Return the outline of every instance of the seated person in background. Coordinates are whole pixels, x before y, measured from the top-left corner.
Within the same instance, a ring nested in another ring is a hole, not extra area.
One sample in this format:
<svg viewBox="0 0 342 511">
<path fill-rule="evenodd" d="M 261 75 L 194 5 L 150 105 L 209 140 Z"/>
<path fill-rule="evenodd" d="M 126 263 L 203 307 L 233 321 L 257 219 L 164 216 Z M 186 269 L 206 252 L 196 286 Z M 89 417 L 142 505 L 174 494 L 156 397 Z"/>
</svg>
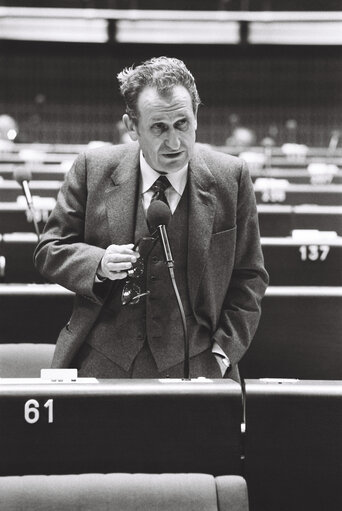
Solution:
<svg viewBox="0 0 342 511">
<path fill-rule="evenodd" d="M 230 135 L 225 142 L 226 146 L 234 148 L 247 148 L 251 147 L 256 144 L 256 135 L 253 130 L 247 127 L 240 124 L 240 120 L 238 114 L 230 114 L 229 117 L 230 131 Z"/>
<path fill-rule="evenodd" d="M 79 155 L 66 177 L 35 254 L 35 264 L 44 277 L 73 291 L 76 295 L 72 317 L 58 338 L 52 367 L 77 367 L 79 376 L 103 378 L 181 378 L 183 374 L 184 349 L 182 323 L 160 240 L 154 244 L 148 258 L 142 258 L 133 245 L 141 238 L 150 234 L 145 214 L 153 198 L 166 200 L 172 214 L 167 230 L 175 263 L 175 275 L 186 316 L 190 348 L 190 377 L 231 378 L 239 381 L 237 364 L 248 348 L 256 330 L 260 315 L 260 303 L 269 281 L 263 262 L 254 192 L 246 165 L 242 160 L 217 152 L 195 143 L 199 97 L 193 76 L 182 61 L 173 58 L 161 57 L 151 59 L 134 68 L 126 68 L 117 76 L 127 108 L 122 120 L 133 143 L 94 149 Z M 127 301 L 127 288 L 132 289 L 134 283 L 136 297 Z M 137 264 L 141 266 L 142 274 L 129 275 Z"/>
</svg>

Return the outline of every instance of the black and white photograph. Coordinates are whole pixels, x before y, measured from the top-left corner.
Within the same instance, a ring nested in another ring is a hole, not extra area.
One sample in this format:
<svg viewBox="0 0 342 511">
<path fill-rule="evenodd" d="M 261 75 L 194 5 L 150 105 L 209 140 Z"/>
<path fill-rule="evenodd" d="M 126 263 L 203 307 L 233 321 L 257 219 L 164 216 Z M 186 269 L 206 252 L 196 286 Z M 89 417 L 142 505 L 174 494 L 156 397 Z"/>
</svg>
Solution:
<svg viewBox="0 0 342 511">
<path fill-rule="evenodd" d="M 0 0 L 0 511 L 341 511 L 342 505 L 342 0 Z"/>
</svg>

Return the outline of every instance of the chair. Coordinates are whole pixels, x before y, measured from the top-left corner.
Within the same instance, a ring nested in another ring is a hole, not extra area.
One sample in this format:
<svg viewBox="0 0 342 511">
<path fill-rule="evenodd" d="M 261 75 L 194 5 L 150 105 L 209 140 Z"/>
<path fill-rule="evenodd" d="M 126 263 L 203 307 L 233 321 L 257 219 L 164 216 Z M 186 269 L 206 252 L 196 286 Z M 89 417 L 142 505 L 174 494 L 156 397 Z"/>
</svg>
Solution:
<svg viewBox="0 0 342 511">
<path fill-rule="evenodd" d="M 246 481 L 241 476 L 222 476 L 216 477 L 206 474 L 138 474 L 119 473 L 103 474 L 59 475 L 13 476 L 0 478 L 0 497 L 2 511 L 12 511 L 20 509 L 27 511 L 60 511 L 75 511 L 147 511 L 249 511 Z"/>
<path fill-rule="evenodd" d="M 19 343 L 17 344 L 0 344 L 0 378 L 28 378 L 32 377 L 36 378 L 40 378 L 40 368 L 50 368 L 55 346 L 54 344 L 43 344 Z"/>
</svg>

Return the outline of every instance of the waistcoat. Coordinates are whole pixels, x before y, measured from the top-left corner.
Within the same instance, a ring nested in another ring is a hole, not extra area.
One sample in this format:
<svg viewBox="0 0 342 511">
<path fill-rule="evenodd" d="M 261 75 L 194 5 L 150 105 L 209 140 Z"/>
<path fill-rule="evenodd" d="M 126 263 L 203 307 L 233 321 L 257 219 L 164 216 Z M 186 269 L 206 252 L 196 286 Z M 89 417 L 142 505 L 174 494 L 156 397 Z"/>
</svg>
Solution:
<svg viewBox="0 0 342 511">
<path fill-rule="evenodd" d="M 144 262 L 144 274 L 136 282 L 142 291 L 148 290 L 149 294 L 134 305 L 121 306 L 121 294 L 124 282 L 116 281 L 96 323 L 89 335 L 86 342 L 92 346 L 126 370 L 130 367 L 135 357 L 141 349 L 146 340 L 160 372 L 179 363 L 184 360 L 184 335 L 181 317 L 165 258 L 161 241 L 158 239 L 149 255 Z M 188 195 L 186 187 L 181 199 L 167 227 L 167 231 L 174 262 L 174 269 L 176 281 L 186 318 L 190 349 L 190 357 L 199 354 L 210 346 L 210 333 L 203 326 L 197 325 L 192 313 L 189 299 L 187 279 L 188 212 Z M 136 212 L 135 241 L 150 234 L 141 201 L 139 199 Z"/>
</svg>

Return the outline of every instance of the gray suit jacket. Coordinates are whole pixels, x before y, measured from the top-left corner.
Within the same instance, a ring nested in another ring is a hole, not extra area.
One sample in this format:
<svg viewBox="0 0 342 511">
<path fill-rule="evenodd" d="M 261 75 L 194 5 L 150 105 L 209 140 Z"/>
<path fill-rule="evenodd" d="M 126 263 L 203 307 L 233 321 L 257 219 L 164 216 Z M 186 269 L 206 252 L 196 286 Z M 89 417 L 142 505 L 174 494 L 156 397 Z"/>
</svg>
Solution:
<svg viewBox="0 0 342 511">
<path fill-rule="evenodd" d="M 189 191 L 188 288 L 193 313 L 197 321 L 209 328 L 212 333 L 212 342 L 217 341 L 229 358 L 234 367 L 247 350 L 256 330 L 260 315 L 260 303 L 268 283 L 268 276 L 265 270 L 261 248 L 255 198 L 251 180 L 245 163 L 239 159 L 196 144 L 195 154 L 190 161 L 188 183 Z M 136 203 L 139 189 L 139 146 L 135 143 L 118 146 L 108 146 L 91 150 L 77 158 L 60 191 L 55 209 L 51 214 L 35 254 L 36 266 L 44 277 L 65 287 L 76 293 L 73 313 L 70 321 L 62 331 L 57 342 L 53 363 L 53 367 L 67 367 L 87 336 L 99 314 L 108 290 L 105 284 L 93 284 L 97 268 L 108 244 L 124 244 L 133 242 Z"/>
</svg>

